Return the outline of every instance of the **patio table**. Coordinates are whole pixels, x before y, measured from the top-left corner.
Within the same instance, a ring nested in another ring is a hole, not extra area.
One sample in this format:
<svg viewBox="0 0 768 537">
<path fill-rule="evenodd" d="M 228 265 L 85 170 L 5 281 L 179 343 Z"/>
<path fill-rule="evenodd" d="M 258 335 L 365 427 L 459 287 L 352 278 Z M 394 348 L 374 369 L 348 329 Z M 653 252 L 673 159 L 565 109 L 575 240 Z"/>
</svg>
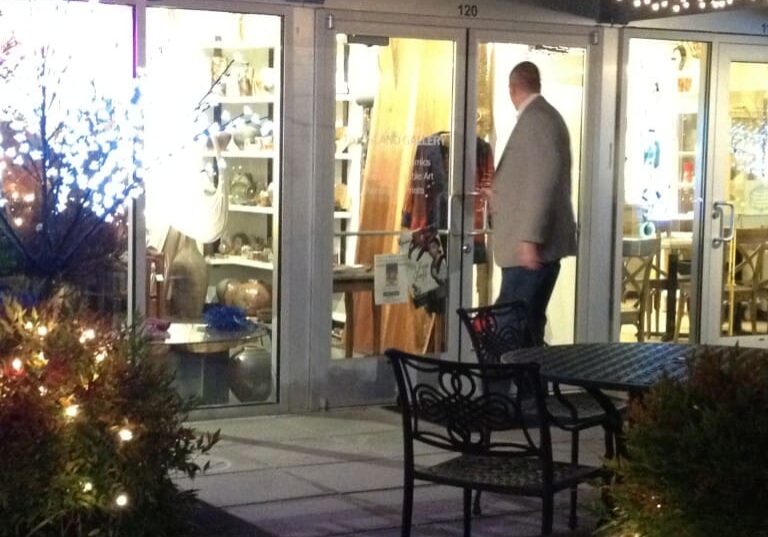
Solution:
<svg viewBox="0 0 768 537">
<path fill-rule="evenodd" d="M 639 398 L 664 376 L 681 380 L 687 377 L 687 359 L 705 348 L 719 352 L 731 352 L 734 347 L 670 343 L 586 343 L 535 347 L 516 350 L 504 354 L 501 361 L 510 363 L 535 362 L 540 363 L 540 372 L 543 380 L 556 383 L 581 387 L 593 396 L 613 418 L 615 438 L 622 439 L 622 418 L 610 398 L 604 394 L 603 390 L 627 392 L 631 398 Z M 760 349 L 741 348 L 743 352 L 760 352 Z M 618 453 L 623 451 L 619 441 Z"/>
<path fill-rule="evenodd" d="M 545 380 L 592 389 L 622 391 L 632 394 L 646 391 L 665 374 L 673 378 L 682 379 L 686 374 L 686 359 L 692 356 L 702 346 L 690 344 L 668 343 L 587 343 L 577 344 L 545 346 L 522 349 L 507 353 L 502 357 L 502 361 L 511 362 L 536 362 L 540 364 L 541 375 Z"/>
</svg>

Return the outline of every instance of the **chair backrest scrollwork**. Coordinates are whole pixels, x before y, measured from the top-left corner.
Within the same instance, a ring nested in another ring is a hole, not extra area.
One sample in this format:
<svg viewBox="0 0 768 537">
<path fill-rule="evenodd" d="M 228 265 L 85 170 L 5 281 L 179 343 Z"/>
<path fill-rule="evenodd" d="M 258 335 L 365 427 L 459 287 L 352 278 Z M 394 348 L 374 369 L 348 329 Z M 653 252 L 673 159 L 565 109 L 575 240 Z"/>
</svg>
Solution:
<svg viewBox="0 0 768 537">
<path fill-rule="evenodd" d="M 403 416 L 404 435 L 407 446 L 416 440 L 448 451 L 479 454 L 490 454 L 497 452 L 515 456 L 547 456 L 551 460 L 551 442 L 548 417 L 544 405 L 544 395 L 540 380 L 538 364 L 470 364 L 414 355 L 391 349 L 385 352 L 394 368 Z M 494 384 L 507 385 L 512 383 L 534 386 L 534 413 L 529 406 L 523 413 L 520 401 L 511 393 L 494 389 Z M 516 435 L 514 441 L 506 435 L 496 433 L 521 428 L 523 439 Z"/>
<path fill-rule="evenodd" d="M 522 301 L 515 301 L 474 308 L 459 308 L 457 312 L 469 335 L 479 363 L 486 364 L 499 363 L 503 354 L 517 349 L 535 346 L 543 344 L 534 334 L 530 327 L 528 305 Z"/>
</svg>

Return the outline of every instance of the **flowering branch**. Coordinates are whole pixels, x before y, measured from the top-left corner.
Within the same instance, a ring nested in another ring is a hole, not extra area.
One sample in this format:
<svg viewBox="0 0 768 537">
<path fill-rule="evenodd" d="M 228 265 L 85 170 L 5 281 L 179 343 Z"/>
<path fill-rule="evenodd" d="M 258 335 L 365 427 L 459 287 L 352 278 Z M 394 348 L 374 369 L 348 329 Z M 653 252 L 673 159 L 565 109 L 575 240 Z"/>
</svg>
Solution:
<svg viewBox="0 0 768 537">
<path fill-rule="evenodd" d="M 75 65 L 71 57 L 59 57 L 52 46 L 42 46 L 26 51 L 14 41 L 0 45 L 0 161 L 0 230 L 23 260 L 25 274 L 51 281 L 69 278 L 98 257 L 107 262 L 121 253 L 115 241 L 124 218 L 124 206 L 143 191 L 143 177 L 152 166 L 144 160 L 144 107 L 151 94 L 142 88 L 147 79 L 135 79 L 129 87 L 105 92 L 90 73 L 82 73 L 67 65 Z M 218 153 L 218 136 L 222 132 L 231 133 L 245 125 L 261 121 L 247 106 L 236 117 L 215 114 L 213 122 L 207 114 L 219 104 L 214 89 L 222 83 L 234 63 L 232 59 L 192 110 L 186 146 L 212 141 Z M 186 148 L 183 140 L 173 139 L 174 146 L 155 154 L 159 164 Z M 217 153 L 212 172 L 212 181 L 218 180 L 218 168 L 226 166 Z M 106 244 L 87 251 L 91 240 L 112 240 L 113 245 Z"/>
</svg>

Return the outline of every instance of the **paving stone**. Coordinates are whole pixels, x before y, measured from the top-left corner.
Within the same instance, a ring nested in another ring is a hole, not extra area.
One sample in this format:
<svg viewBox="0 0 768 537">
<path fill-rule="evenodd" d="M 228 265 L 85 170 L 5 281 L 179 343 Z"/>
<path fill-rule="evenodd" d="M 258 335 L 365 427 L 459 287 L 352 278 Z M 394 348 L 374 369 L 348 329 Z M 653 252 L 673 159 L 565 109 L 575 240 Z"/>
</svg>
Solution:
<svg viewBox="0 0 768 537">
<path fill-rule="evenodd" d="M 200 537 L 399 537 L 402 504 L 403 450 L 399 414 L 382 408 L 364 407 L 298 415 L 257 417 L 192 423 L 200 430 L 222 429 L 223 440 L 211 452 L 212 471 L 192 481 L 180 477 L 177 482 L 184 488 L 197 488 L 202 507 L 197 516 L 202 521 Z M 541 500 L 485 493 L 482 498 L 483 515 L 473 521 L 473 537 L 531 537 L 540 535 Z M 456 488 L 417 482 L 414 498 L 413 537 L 462 536 L 462 492 Z M 580 488 L 580 517 L 582 530 L 573 533 L 567 529 L 568 491 L 556 495 L 555 535 L 573 537 L 588 536 L 594 523 L 589 506 L 596 496 L 588 486 Z M 583 432 L 581 439 L 582 461 L 599 462 L 603 447 L 602 430 Z M 570 456 L 570 434 L 555 432 L 553 436 L 555 454 L 566 459 Z M 447 458 L 429 446 L 417 449 L 417 463 L 431 464 Z"/>
</svg>

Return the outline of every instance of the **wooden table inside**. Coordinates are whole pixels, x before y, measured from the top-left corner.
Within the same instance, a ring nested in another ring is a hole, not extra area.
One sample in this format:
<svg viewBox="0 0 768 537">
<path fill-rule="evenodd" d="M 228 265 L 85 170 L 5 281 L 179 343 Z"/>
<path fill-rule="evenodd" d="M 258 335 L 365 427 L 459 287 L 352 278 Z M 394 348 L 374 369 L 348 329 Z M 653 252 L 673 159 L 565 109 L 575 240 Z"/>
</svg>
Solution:
<svg viewBox="0 0 768 537">
<path fill-rule="evenodd" d="M 354 315 L 354 308 L 352 294 L 360 292 L 369 292 L 373 294 L 374 286 L 374 275 L 372 270 L 365 267 L 352 267 L 341 269 L 333 269 L 333 292 L 344 293 L 345 313 L 345 326 L 344 330 L 345 350 L 345 357 L 353 357 L 353 336 L 355 328 Z M 380 306 L 376 304 L 373 295 L 371 299 L 372 317 L 372 353 L 376 355 L 380 353 Z"/>
</svg>

